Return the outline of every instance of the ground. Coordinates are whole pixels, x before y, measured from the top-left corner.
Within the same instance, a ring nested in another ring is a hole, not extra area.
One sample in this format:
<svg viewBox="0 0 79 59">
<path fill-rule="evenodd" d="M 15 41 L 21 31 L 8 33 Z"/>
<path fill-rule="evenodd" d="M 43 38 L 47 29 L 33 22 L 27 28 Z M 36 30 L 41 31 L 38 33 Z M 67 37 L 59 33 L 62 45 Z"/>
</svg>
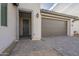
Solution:
<svg viewBox="0 0 79 59">
<path fill-rule="evenodd" d="M 63 36 L 59 36 L 55 37 L 51 36 L 52 37 L 45 37 L 40 40 L 34 40 L 22 39 L 18 42 L 16 46 L 13 50 L 11 54 L 11 56 L 64 56 L 62 55 L 67 56 L 79 56 L 79 37 L 73 37 Z"/>
</svg>

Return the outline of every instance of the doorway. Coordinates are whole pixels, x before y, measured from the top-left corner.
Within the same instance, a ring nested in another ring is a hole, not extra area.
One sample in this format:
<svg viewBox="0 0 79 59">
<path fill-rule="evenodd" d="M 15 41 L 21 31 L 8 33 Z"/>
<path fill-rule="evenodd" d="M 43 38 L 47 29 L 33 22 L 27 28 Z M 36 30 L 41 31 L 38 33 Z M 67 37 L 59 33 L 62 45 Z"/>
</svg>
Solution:
<svg viewBox="0 0 79 59">
<path fill-rule="evenodd" d="M 19 13 L 19 31 L 20 35 L 19 33 L 20 38 L 30 38 L 31 40 L 31 12 L 27 12 L 21 11 Z"/>
<path fill-rule="evenodd" d="M 23 36 L 29 36 L 29 20 L 28 19 L 24 19 L 23 22 Z"/>
</svg>

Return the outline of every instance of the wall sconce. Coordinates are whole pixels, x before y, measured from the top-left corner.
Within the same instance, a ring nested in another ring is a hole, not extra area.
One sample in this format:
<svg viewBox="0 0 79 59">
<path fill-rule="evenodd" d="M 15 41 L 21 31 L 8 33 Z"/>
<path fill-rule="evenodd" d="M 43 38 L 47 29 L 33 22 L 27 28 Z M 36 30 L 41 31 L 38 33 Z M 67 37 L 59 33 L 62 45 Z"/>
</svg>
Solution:
<svg viewBox="0 0 79 59">
<path fill-rule="evenodd" d="M 39 13 L 37 13 L 36 15 L 37 19 L 39 17 Z"/>
</svg>

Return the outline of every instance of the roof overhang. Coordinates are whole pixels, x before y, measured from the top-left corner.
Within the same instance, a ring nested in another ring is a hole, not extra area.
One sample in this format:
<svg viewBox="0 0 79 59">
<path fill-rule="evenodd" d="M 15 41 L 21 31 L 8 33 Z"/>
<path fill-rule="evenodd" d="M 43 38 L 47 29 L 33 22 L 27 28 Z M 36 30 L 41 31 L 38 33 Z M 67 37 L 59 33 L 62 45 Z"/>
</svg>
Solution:
<svg viewBox="0 0 79 59">
<path fill-rule="evenodd" d="M 74 19 L 74 21 L 79 20 L 79 17 L 70 15 L 60 13 L 52 11 L 42 9 L 41 12 L 42 17 L 49 17 L 61 19 L 68 19 L 66 20 Z"/>
</svg>

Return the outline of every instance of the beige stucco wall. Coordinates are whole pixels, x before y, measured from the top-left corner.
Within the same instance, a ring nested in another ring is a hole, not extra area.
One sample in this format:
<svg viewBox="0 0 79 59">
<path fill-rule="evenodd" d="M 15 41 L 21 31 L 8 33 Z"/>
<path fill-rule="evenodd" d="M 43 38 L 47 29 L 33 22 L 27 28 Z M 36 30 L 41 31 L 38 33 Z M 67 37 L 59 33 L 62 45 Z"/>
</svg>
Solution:
<svg viewBox="0 0 79 59">
<path fill-rule="evenodd" d="M 5 26 L 1 26 L 1 22 L 0 25 L 0 54 L 4 49 L 5 51 L 5 47 L 6 49 L 15 39 L 16 41 L 16 6 L 15 8 L 12 4 L 8 4 L 8 6 L 7 10 L 8 8 L 7 13 L 7 27 Z M 0 19 L 0 21 L 1 21 L 1 20 Z"/>
<path fill-rule="evenodd" d="M 6 49 L 4 48 L 7 48 L 12 42 L 16 40 L 16 38 L 19 38 L 19 25 L 18 27 L 19 22 L 19 18 L 17 16 L 18 14 L 16 10 L 17 8 L 11 4 L 8 4 L 7 17 L 8 15 L 7 20 L 8 27 L 7 25 L 7 27 L 3 26 L 0 26 L 0 41 L 1 39 L 0 44 L 0 53 Z M 41 21 L 40 8 L 40 4 L 20 4 L 19 9 L 22 10 L 23 9 L 25 11 L 30 11 L 28 10 L 32 11 L 32 40 L 40 40 L 41 38 Z M 39 13 L 39 18 L 36 18 L 36 13 Z M 0 21 L 1 22 L 1 18 Z M 18 11 L 19 11 L 19 10 L 18 9 Z M 1 24 L 2 23 L 0 23 L 0 24 Z M 16 25 L 16 23 L 17 23 L 17 24 Z"/>
<path fill-rule="evenodd" d="M 79 33 L 79 21 L 78 20 L 74 22 L 72 21 L 75 19 L 69 19 L 71 20 L 67 21 L 67 35 L 70 36 L 74 36 L 74 31 L 77 31 L 78 35 Z"/>
<path fill-rule="evenodd" d="M 73 28 L 75 32 L 76 30 L 79 35 L 79 33 L 79 20 L 76 21 L 72 24 L 74 25 Z"/>
<path fill-rule="evenodd" d="M 32 13 L 32 40 L 40 40 L 41 38 L 41 21 L 40 8 L 40 4 L 38 3 L 20 3 L 19 5 L 19 9 L 23 11 L 31 11 Z M 37 19 L 36 14 L 39 13 L 39 17 Z"/>
<path fill-rule="evenodd" d="M 69 36 L 74 36 L 74 31 L 73 22 L 71 22 L 75 19 L 70 19 L 69 24 L 69 34 L 70 32 Z"/>
<path fill-rule="evenodd" d="M 8 18 L 7 16 L 7 22 L 8 26 L 7 27 L 5 26 L 1 26 L 1 18 L 0 21 L 0 41 L 1 39 L 0 44 L 0 53 L 2 53 L 12 42 L 16 40 L 17 37 L 19 40 L 19 20 L 18 16 L 19 18 L 18 12 L 19 10 L 30 11 L 28 10 L 32 11 L 32 40 L 40 40 L 41 38 L 41 21 L 40 8 L 40 4 L 20 4 L 19 9 L 15 8 L 17 7 L 12 5 L 13 4 L 8 4 L 8 7 L 7 10 L 8 8 L 7 13 Z M 36 13 L 39 13 L 39 18 L 36 18 Z M 17 11 L 16 12 L 16 10 L 17 10 Z"/>
</svg>

